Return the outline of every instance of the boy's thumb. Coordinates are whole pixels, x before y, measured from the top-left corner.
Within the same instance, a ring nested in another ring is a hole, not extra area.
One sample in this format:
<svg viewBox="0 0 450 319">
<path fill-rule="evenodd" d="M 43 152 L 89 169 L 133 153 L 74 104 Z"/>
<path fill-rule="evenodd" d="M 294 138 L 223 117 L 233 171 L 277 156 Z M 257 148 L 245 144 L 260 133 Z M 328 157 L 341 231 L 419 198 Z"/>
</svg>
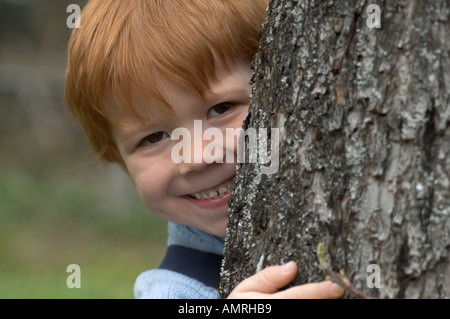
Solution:
<svg viewBox="0 0 450 319">
<path fill-rule="evenodd" d="M 280 266 L 270 266 L 264 269 L 251 277 L 250 277 L 245 280 L 238 286 L 239 292 L 245 292 L 256 291 L 262 293 L 272 293 L 276 292 L 291 282 L 295 277 L 297 270 L 297 266 L 295 262 L 292 261 Z"/>
</svg>

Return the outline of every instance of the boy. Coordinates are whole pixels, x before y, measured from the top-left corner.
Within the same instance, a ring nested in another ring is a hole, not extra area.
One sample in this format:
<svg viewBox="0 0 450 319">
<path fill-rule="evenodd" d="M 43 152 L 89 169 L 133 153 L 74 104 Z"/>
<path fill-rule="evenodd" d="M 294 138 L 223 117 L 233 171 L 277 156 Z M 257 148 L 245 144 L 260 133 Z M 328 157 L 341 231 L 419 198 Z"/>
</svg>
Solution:
<svg viewBox="0 0 450 319">
<path fill-rule="evenodd" d="M 70 111 L 81 123 L 96 154 L 105 161 L 117 163 L 128 173 L 144 203 L 152 212 L 169 221 L 169 247 L 166 256 L 159 269 L 147 271 L 139 276 L 135 285 L 135 297 L 140 298 L 218 298 L 217 288 L 227 222 L 227 205 L 235 172 L 235 164 L 220 158 L 231 151 L 236 153 L 236 144 L 224 143 L 223 152 L 214 152 L 213 161 L 197 158 L 207 145 L 202 139 L 192 142 L 192 148 L 182 149 L 183 162 L 173 161 L 173 148 L 177 142 L 170 137 L 175 130 L 182 127 L 194 137 L 200 120 L 203 129 L 216 128 L 225 134 L 226 128 L 240 128 L 246 116 L 251 88 L 249 84 L 251 76 L 250 63 L 258 47 L 260 27 L 265 18 L 266 0 L 91 0 L 83 10 L 80 29 L 74 29 L 69 46 L 66 79 L 66 98 Z M 277 291 L 293 280 L 297 270 L 295 263 L 291 262 L 285 265 L 269 267 L 244 281 L 228 297 L 243 298 L 336 298 L 342 295 L 343 289 L 328 281 L 298 286 L 282 291 Z"/>
</svg>

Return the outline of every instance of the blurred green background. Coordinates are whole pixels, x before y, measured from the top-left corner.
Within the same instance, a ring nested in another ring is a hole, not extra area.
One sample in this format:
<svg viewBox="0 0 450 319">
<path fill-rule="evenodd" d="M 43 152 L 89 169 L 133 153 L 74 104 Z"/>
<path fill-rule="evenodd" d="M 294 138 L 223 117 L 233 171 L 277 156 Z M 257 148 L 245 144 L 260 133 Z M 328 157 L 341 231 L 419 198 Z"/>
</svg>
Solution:
<svg viewBox="0 0 450 319">
<path fill-rule="evenodd" d="M 83 6 L 86 1 L 67 0 L 0 0 L 0 298 L 133 298 L 134 279 L 141 272 L 158 266 L 164 254 L 166 242 L 166 223 L 151 214 L 141 202 L 126 175 L 118 167 L 102 165 L 94 158 L 80 128 L 68 115 L 63 99 L 64 75 L 67 43 L 71 31 L 65 23 L 69 15 L 65 9 L 72 3 Z M 67 266 L 71 264 L 79 264 L 81 271 L 81 288 L 67 288 L 66 281 L 68 275 Z"/>
</svg>

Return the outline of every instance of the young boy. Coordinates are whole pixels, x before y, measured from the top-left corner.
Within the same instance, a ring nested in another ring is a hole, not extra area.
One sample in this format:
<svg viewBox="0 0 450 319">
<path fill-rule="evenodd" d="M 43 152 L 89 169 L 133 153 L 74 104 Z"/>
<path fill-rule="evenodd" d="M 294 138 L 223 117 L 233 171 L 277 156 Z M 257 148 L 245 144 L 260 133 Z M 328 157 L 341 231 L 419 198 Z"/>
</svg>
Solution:
<svg viewBox="0 0 450 319">
<path fill-rule="evenodd" d="M 80 29 L 74 29 L 69 46 L 66 79 L 66 98 L 68 106 L 74 117 L 80 121 L 95 152 L 102 160 L 120 164 L 130 177 L 143 201 L 152 212 L 169 221 L 169 237 L 167 254 L 159 269 L 150 270 L 140 275 L 135 283 L 135 297 L 140 298 L 219 298 L 217 292 L 227 221 L 228 200 L 231 193 L 236 164 L 223 159 L 228 150 L 236 153 L 236 144 L 223 143 L 223 152 L 214 152 L 214 161 L 203 159 L 202 152 L 208 144 L 196 131 L 201 122 L 202 133 L 209 128 L 217 128 L 225 134 L 227 128 L 240 128 L 247 113 L 250 93 L 251 61 L 258 47 L 260 27 L 265 18 L 267 0 L 91 0 L 83 10 Z M 328 281 L 279 290 L 293 280 L 297 271 L 296 263 L 291 262 L 281 266 L 269 267 L 242 282 L 231 294 L 229 298 L 336 298 L 342 295 L 343 289 Z M 171 136 L 178 127 L 193 135 L 192 147 L 181 150 L 184 161 L 174 161 L 173 150 L 178 141 Z"/>
</svg>

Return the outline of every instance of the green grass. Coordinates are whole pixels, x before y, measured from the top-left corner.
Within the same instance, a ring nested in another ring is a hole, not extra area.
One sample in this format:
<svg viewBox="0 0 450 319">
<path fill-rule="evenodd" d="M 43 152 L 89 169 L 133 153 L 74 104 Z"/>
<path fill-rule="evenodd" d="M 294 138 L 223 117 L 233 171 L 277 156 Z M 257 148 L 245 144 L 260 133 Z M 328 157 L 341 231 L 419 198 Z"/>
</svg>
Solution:
<svg viewBox="0 0 450 319">
<path fill-rule="evenodd" d="M 165 251 L 166 233 L 166 223 L 151 214 L 143 205 L 131 189 L 131 185 L 114 191 L 108 189 L 112 181 L 100 179 L 108 175 L 108 171 L 83 174 L 82 170 L 70 172 L 44 171 L 33 172 L 16 168 L 0 169 L 0 298 L 133 298 L 133 286 L 135 278 L 142 271 L 157 267 Z M 81 269 L 81 288 L 67 288 L 66 280 L 70 273 L 66 272 L 68 264 L 78 264 Z"/>
</svg>

